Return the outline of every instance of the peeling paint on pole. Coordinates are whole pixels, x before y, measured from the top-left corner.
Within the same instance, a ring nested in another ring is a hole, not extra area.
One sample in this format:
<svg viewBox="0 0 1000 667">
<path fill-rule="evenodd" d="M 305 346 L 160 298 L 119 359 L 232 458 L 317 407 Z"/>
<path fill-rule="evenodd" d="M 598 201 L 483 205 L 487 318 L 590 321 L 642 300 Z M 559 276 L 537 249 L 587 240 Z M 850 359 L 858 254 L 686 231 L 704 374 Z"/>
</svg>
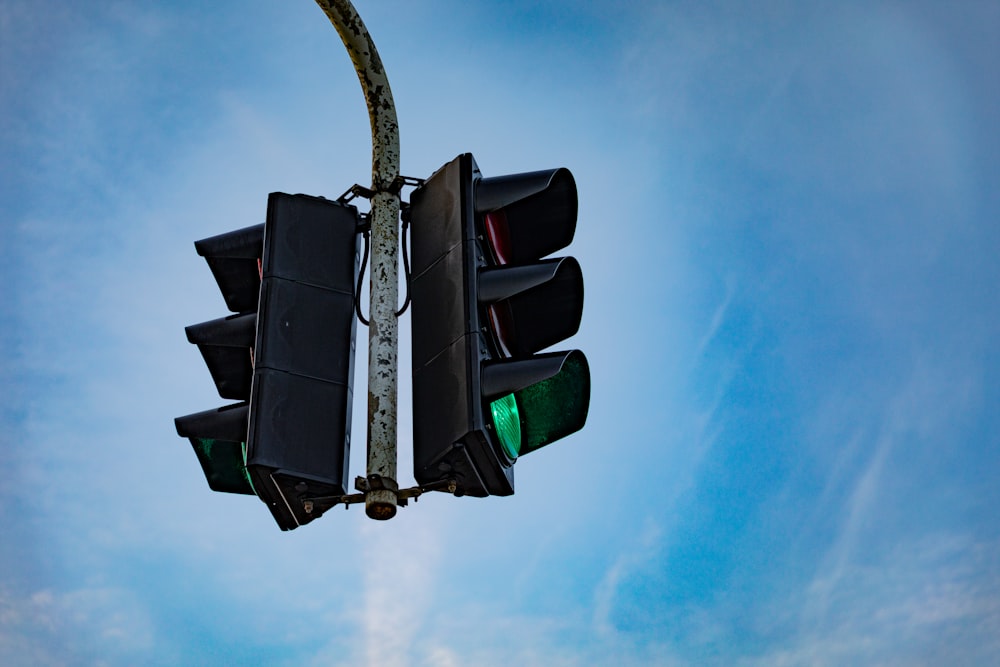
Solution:
<svg viewBox="0 0 1000 667">
<path fill-rule="evenodd" d="M 397 363 L 398 329 L 396 316 L 398 297 L 398 235 L 399 197 L 393 186 L 399 174 L 399 131 L 392 94 L 384 68 L 371 37 L 352 4 L 347 0 L 316 0 L 333 24 L 347 49 L 361 83 L 369 113 L 373 143 L 372 170 L 372 190 L 376 193 L 371 201 L 371 295 L 369 337 L 368 394 L 368 443 L 366 513 L 374 519 L 389 519 L 395 515 L 397 504 Z"/>
</svg>

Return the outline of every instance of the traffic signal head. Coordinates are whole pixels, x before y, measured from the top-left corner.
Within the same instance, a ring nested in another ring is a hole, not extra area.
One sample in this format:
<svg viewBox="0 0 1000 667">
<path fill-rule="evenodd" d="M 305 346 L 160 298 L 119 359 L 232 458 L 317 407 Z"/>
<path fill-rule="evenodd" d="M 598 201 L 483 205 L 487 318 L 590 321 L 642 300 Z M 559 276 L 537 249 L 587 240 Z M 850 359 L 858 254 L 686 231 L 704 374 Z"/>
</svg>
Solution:
<svg viewBox="0 0 1000 667">
<path fill-rule="evenodd" d="M 315 197 L 274 193 L 269 196 L 266 223 L 199 241 L 195 249 L 207 259 L 232 315 L 186 328 L 189 341 L 198 345 L 221 397 L 242 402 L 175 419 L 178 434 L 190 439 L 212 490 L 254 494 L 266 503 L 279 526 L 288 531 L 319 516 L 310 498 L 346 495 L 351 425 L 353 367 L 355 340 L 354 289 L 358 268 L 358 214 L 354 207 Z"/>
<path fill-rule="evenodd" d="M 513 493 L 513 465 L 517 458 L 583 428 L 589 406 L 590 378 L 586 357 L 579 351 L 541 353 L 544 349 L 575 334 L 582 318 L 583 286 L 581 267 L 573 257 L 542 259 L 572 242 L 576 224 L 577 198 L 575 182 L 569 170 L 559 169 L 483 179 L 471 154 L 463 154 L 437 171 L 411 197 L 414 436 L 415 479 L 422 485 L 453 479 L 460 495 L 508 495 Z"/>
</svg>

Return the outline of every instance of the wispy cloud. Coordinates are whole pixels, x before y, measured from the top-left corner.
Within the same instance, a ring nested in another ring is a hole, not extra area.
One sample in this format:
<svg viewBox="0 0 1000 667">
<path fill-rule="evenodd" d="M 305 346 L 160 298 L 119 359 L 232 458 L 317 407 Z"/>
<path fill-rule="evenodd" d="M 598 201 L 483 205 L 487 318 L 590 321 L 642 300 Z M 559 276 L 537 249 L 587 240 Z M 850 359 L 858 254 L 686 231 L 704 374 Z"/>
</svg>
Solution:
<svg viewBox="0 0 1000 667">
<path fill-rule="evenodd" d="M 434 516 L 426 513 L 417 516 L 413 514 L 398 517 L 390 524 L 365 521 L 358 530 L 358 541 L 362 546 L 358 558 L 358 567 L 364 583 L 359 601 L 359 662 L 370 667 L 410 666 L 419 652 L 424 625 L 434 607 L 443 547 L 441 535 Z M 449 660 L 447 647 L 439 646 L 434 649 L 435 660 Z M 415 511 L 401 508 L 399 512 Z"/>
<path fill-rule="evenodd" d="M 938 664 L 943 659 L 964 664 L 977 664 L 1000 648 L 1000 602 L 1000 562 L 996 557 L 1000 545 L 991 538 L 970 533 L 957 522 L 943 522 L 932 515 L 914 524 L 913 512 L 942 512 L 948 505 L 935 506 L 934 497 L 946 502 L 961 490 L 920 463 L 941 460 L 933 451 L 951 440 L 951 430 L 975 404 L 975 373 L 965 374 L 958 368 L 917 356 L 902 383 L 874 378 L 850 401 L 838 401 L 839 419 L 823 418 L 830 434 L 813 434 L 816 455 L 828 444 L 834 453 L 825 483 L 811 513 L 837 526 L 824 552 L 817 556 L 815 575 L 788 599 L 774 602 L 789 611 L 774 614 L 788 619 L 791 633 L 781 647 L 745 664 L 800 664 L 833 665 L 861 658 L 881 664 Z"/>
<path fill-rule="evenodd" d="M 429 580 L 422 564 L 418 565 L 421 554 L 413 554 L 407 559 L 400 559 L 393 542 L 384 540 L 380 546 L 385 552 L 379 556 L 377 541 L 363 560 L 367 572 L 364 605 L 365 609 L 363 631 L 365 649 L 363 663 L 372 667 L 380 665 L 401 666 L 409 664 L 415 638 L 419 630 L 421 617 L 426 611 L 428 603 Z"/>
<path fill-rule="evenodd" d="M 713 313 L 711 319 L 707 328 L 699 340 L 692 356 L 692 361 L 696 363 L 701 360 L 711 342 L 712 343 L 723 324 L 733 300 L 735 292 L 735 280 L 731 278 L 726 281 L 726 289 L 725 294 Z"/>
<path fill-rule="evenodd" d="M 1000 650 L 1000 571 L 995 555 L 1000 543 L 979 541 L 973 536 L 944 532 L 900 542 L 876 558 L 842 564 L 836 589 L 806 592 L 805 609 L 795 609 L 805 617 L 814 605 L 823 607 L 823 616 L 802 624 L 798 632 L 761 655 L 740 662 L 747 665 L 838 665 L 860 660 L 867 664 L 901 665 L 990 664 Z"/>
<path fill-rule="evenodd" d="M 662 531 L 655 521 L 648 519 L 641 534 L 628 543 L 605 573 L 594 593 L 594 602 L 592 624 L 596 632 L 604 638 L 615 634 L 615 626 L 612 616 L 619 585 L 625 576 L 633 574 L 651 561 L 661 550 Z"/>
<path fill-rule="evenodd" d="M 862 420 L 871 424 L 876 435 L 871 441 L 871 452 L 851 482 L 852 488 L 842 507 L 834 505 L 827 508 L 832 514 L 843 517 L 839 531 L 827 553 L 824 566 L 814 585 L 821 600 L 839 585 L 850 562 L 863 556 L 862 543 L 876 530 L 892 528 L 883 524 L 885 513 L 880 502 L 887 500 L 892 505 L 901 501 L 891 497 L 892 484 L 898 485 L 901 473 L 907 468 L 898 466 L 909 456 L 919 456 L 921 452 L 948 441 L 950 430 L 960 415 L 967 411 L 975 379 L 957 374 L 957 368 L 945 368 L 919 357 L 913 361 L 909 378 L 892 394 L 883 383 L 876 382 L 869 390 L 877 393 L 868 398 L 875 410 L 853 416 L 843 415 L 842 419 Z M 853 457 L 858 451 L 856 445 L 845 449 L 839 458 Z M 841 476 L 844 466 L 836 465 L 830 475 Z M 920 474 L 934 474 L 929 469 Z M 817 611 L 822 615 L 823 603 Z"/>
<path fill-rule="evenodd" d="M 86 588 L 64 591 L 47 588 L 24 594 L 14 592 L 7 587 L 0 590 L 0 654 L 8 664 L 58 665 L 93 660 L 96 665 L 129 660 L 150 651 L 155 643 L 155 633 L 143 610 L 126 590 L 111 588 Z"/>
</svg>

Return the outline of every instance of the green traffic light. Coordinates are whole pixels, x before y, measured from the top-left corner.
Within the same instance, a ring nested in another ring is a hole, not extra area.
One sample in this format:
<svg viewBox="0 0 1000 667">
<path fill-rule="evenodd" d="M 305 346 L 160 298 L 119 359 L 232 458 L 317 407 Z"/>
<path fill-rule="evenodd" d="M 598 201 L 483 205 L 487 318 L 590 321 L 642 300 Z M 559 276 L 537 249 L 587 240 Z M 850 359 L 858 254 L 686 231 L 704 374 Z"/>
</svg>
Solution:
<svg viewBox="0 0 1000 667">
<path fill-rule="evenodd" d="M 518 457 L 521 446 L 521 439 L 520 418 L 516 399 L 513 394 L 508 394 L 490 403 L 490 408 L 497 437 L 504 452 L 510 460 L 514 460 Z"/>
<path fill-rule="evenodd" d="M 588 362 L 582 352 L 573 351 L 568 354 L 559 373 L 548 379 L 515 392 L 516 402 L 523 426 L 519 454 L 524 455 L 581 429 L 585 423 L 589 408 L 590 392 L 590 375 Z"/>
<path fill-rule="evenodd" d="M 483 379 L 484 395 L 500 397 L 493 400 L 486 399 L 492 419 L 493 440 L 511 463 L 519 458 L 581 429 L 585 423 L 590 402 L 590 371 L 585 355 L 577 349 L 567 352 L 549 353 L 529 359 L 507 360 L 491 364 L 484 369 Z"/>
<path fill-rule="evenodd" d="M 190 438 L 196 454 L 205 474 L 209 486 L 213 491 L 256 495 L 246 469 L 245 456 L 245 443 L 205 438 Z"/>
</svg>

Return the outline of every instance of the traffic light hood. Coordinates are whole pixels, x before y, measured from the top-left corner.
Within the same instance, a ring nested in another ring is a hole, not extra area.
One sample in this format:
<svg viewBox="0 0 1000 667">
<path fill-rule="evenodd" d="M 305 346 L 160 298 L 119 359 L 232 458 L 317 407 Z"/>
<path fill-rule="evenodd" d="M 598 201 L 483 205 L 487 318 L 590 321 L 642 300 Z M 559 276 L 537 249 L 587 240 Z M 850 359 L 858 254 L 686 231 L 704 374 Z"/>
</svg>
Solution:
<svg viewBox="0 0 1000 667">
<path fill-rule="evenodd" d="M 261 280 L 260 259 L 263 255 L 265 224 L 260 224 L 211 237 L 195 242 L 196 253 L 205 258 L 215 278 L 229 310 L 235 313 L 255 311 L 258 305 L 258 296 Z"/>
<path fill-rule="evenodd" d="M 506 224 L 508 256 L 500 263 L 519 264 L 535 261 L 569 245 L 574 237 L 578 211 L 578 201 L 575 180 L 568 168 L 547 170 L 479 179 L 475 187 L 475 211 L 477 215 L 501 212 Z"/>
</svg>

